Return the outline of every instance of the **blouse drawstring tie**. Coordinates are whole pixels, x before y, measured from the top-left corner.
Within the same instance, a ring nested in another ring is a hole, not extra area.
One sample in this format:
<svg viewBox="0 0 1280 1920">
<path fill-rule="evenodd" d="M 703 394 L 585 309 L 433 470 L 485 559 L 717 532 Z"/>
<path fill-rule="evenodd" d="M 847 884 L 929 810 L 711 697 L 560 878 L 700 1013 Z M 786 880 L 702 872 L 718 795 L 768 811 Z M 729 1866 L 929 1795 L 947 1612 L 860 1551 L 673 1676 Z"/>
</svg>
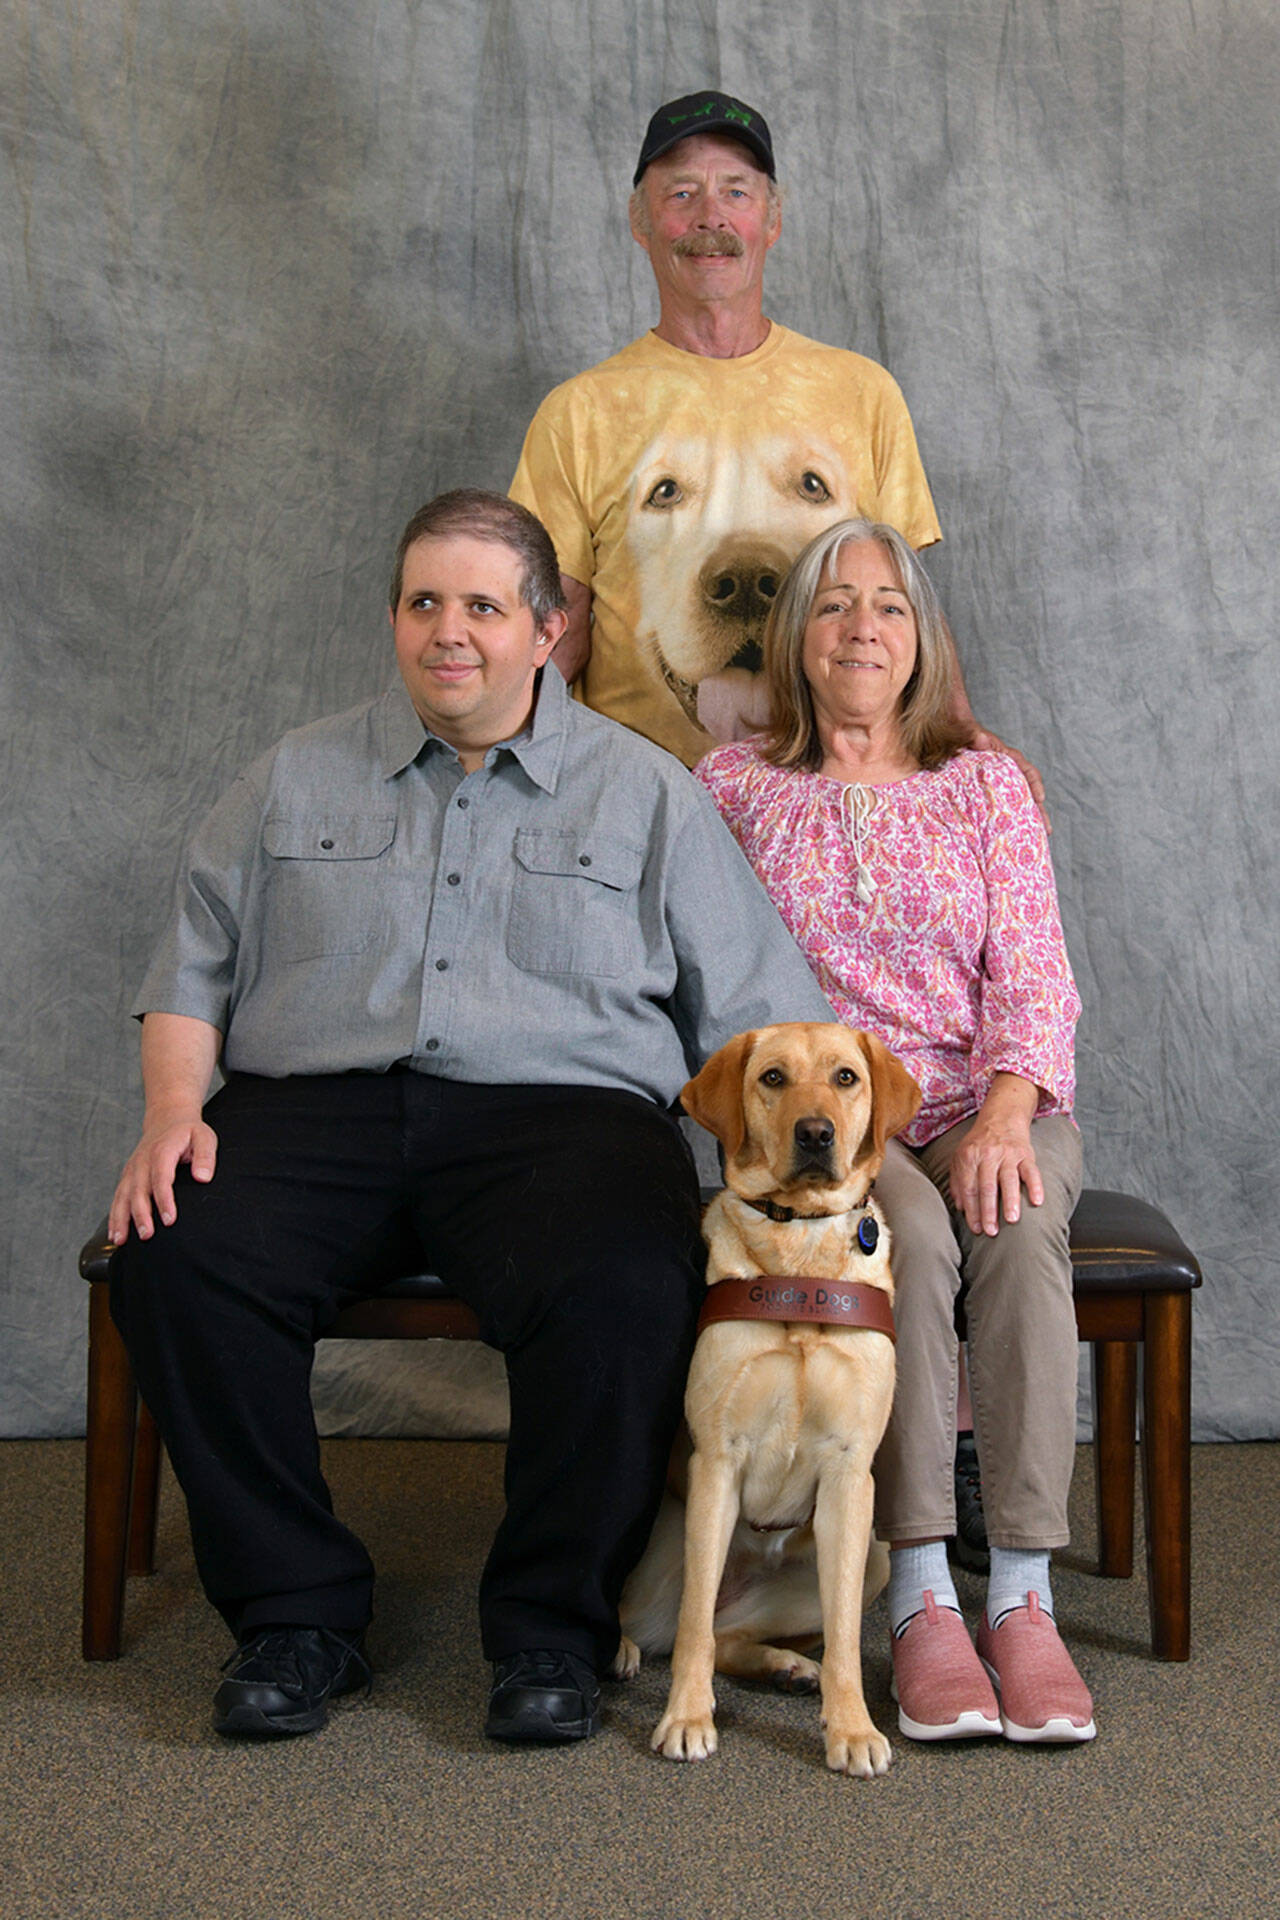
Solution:
<svg viewBox="0 0 1280 1920">
<path fill-rule="evenodd" d="M 860 783 L 846 784 L 842 791 L 842 810 L 843 822 L 857 862 L 855 893 L 859 902 L 868 907 L 875 897 L 876 887 L 866 861 L 866 831 L 872 804 L 871 791 Z"/>
</svg>

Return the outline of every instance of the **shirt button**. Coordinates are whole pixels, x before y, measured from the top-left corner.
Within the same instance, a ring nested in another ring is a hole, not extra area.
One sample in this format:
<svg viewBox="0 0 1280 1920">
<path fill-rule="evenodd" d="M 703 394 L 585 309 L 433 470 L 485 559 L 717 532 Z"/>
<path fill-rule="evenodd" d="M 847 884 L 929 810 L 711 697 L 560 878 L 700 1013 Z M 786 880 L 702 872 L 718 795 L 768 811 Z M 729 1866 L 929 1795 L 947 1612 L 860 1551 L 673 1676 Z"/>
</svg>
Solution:
<svg viewBox="0 0 1280 1920">
<path fill-rule="evenodd" d="M 459 810 L 466 810 L 470 803 L 468 797 L 459 797 L 456 804 Z"/>
<path fill-rule="evenodd" d="M 324 850 L 331 850 L 334 845 L 332 838 L 323 838 L 320 842 L 320 847 Z"/>
<path fill-rule="evenodd" d="M 451 886 L 456 886 L 460 883 L 461 877 L 460 873 L 454 872 L 447 875 L 447 883 Z"/>
<path fill-rule="evenodd" d="M 447 959 L 442 958 L 437 960 L 435 964 L 436 970 L 442 972 L 447 970 L 449 964 Z"/>
<path fill-rule="evenodd" d="M 433 1052 L 439 1049 L 440 1041 L 436 1038 L 431 1038 L 425 1044 L 425 1050 L 429 1052 Z"/>
<path fill-rule="evenodd" d="M 579 865 L 584 868 L 589 868 L 592 864 L 590 856 L 584 854 L 579 857 Z"/>
</svg>

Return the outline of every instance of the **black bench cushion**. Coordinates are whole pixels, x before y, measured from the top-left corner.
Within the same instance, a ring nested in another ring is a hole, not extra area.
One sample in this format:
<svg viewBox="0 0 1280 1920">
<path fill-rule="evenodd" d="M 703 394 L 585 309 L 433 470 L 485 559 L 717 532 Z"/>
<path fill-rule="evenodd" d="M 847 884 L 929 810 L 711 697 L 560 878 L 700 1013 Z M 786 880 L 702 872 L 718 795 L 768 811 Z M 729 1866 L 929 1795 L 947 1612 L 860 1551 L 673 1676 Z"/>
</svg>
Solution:
<svg viewBox="0 0 1280 1920">
<path fill-rule="evenodd" d="M 1160 1210 L 1141 1199 L 1107 1190 L 1085 1189 L 1071 1221 L 1071 1251 L 1077 1291 L 1189 1290 L 1201 1284 L 1201 1273 L 1195 1258 Z M 450 1298 L 448 1287 L 435 1275 L 413 1274 L 391 1281 L 381 1291 L 387 1297 L 413 1299 Z M 80 1253 L 80 1273 L 88 1281 L 106 1280 L 111 1249 L 105 1238 L 105 1221 Z M 715 1189 L 706 1189 L 703 1198 L 710 1198 Z"/>
</svg>

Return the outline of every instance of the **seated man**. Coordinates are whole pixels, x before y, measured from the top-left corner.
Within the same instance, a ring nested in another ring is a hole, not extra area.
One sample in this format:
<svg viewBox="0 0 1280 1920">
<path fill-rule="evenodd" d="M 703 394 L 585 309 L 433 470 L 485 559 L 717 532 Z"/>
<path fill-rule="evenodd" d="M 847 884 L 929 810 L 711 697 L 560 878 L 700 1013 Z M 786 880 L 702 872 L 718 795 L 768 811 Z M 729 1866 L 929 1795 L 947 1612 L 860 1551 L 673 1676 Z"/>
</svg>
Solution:
<svg viewBox="0 0 1280 1920">
<path fill-rule="evenodd" d="M 801 955 L 706 797 L 674 758 L 568 698 L 561 675 L 542 671 L 566 625 L 554 548 L 537 519 L 501 496 L 460 489 L 419 510 L 400 539 L 390 599 L 400 681 L 379 698 L 289 734 L 240 778 L 196 833 L 169 928 L 141 992 L 145 1127 L 112 1202 L 113 1310 L 187 1498 L 199 1575 L 240 1644 L 214 1700 L 223 1734 L 278 1735 L 318 1729 L 329 1698 L 363 1684 L 374 1569 L 362 1545 L 335 1516 L 321 1470 L 308 1389 L 314 1342 L 342 1305 L 416 1265 L 438 1270 L 505 1354 L 512 1399 L 505 1510 L 480 1586 L 483 1645 L 495 1668 L 486 1732 L 501 1740 L 572 1741 L 599 1727 L 598 1680 L 618 1648 L 618 1593 L 648 1534 L 678 1416 L 703 1276 L 696 1175 L 670 1106 L 685 1078 L 734 1031 L 776 1019 L 832 1017 Z M 219 1058 L 226 1084 L 203 1105 Z"/>
</svg>

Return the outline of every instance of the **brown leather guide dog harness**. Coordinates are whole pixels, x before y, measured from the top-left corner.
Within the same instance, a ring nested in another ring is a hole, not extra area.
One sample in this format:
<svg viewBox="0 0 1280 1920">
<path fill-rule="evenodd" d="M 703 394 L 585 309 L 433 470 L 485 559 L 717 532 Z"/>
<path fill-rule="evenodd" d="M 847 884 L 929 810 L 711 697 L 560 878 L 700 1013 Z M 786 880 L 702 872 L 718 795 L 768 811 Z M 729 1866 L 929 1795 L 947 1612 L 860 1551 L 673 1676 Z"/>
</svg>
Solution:
<svg viewBox="0 0 1280 1920">
<path fill-rule="evenodd" d="M 827 1280 L 810 1276 L 764 1275 L 753 1278 L 730 1275 L 710 1285 L 699 1318 L 698 1331 L 717 1321 L 754 1319 L 777 1322 L 801 1322 L 865 1328 L 879 1331 L 896 1341 L 892 1302 L 885 1290 L 869 1285 Z M 870 1208 L 863 1208 L 853 1243 L 866 1257 L 874 1253 L 879 1242 L 880 1226 Z M 828 1216 L 803 1214 L 768 1201 L 745 1201 L 746 1205 L 778 1222 Z"/>
<path fill-rule="evenodd" d="M 896 1337 L 892 1303 L 885 1290 L 869 1285 L 816 1279 L 806 1276 L 769 1275 L 752 1278 L 730 1276 L 710 1285 L 699 1317 L 698 1331 L 717 1321 L 756 1319 L 777 1322 L 803 1322 L 866 1328 Z"/>
</svg>

